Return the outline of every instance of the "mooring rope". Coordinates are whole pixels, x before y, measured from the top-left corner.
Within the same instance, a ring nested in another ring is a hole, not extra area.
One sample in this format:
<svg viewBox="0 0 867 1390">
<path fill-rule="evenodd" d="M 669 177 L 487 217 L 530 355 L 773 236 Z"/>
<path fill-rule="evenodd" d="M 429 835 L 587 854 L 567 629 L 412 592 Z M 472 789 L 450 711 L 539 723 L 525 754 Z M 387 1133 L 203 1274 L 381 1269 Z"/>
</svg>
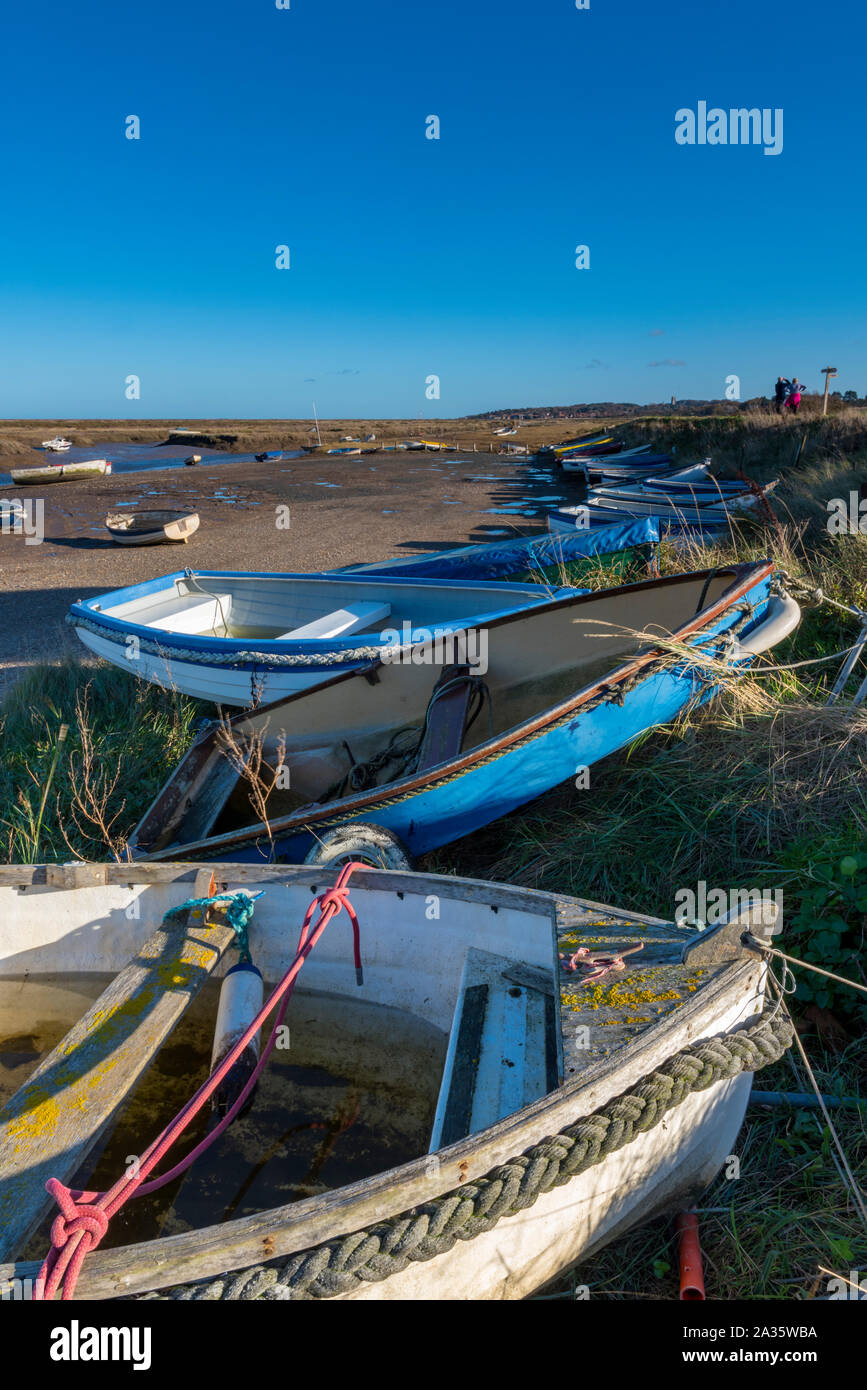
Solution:
<svg viewBox="0 0 867 1390">
<path fill-rule="evenodd" d="M 792 1021 L 784 996 L 786 992 L 783 985 L 777 979 L 769 965 L 768 972 L 772 987 L 772 992 L 777 991 L 778 1001 L 792 1027 L 792 1036 L 805 1068 L 811 1086 L 817 1099 L 839 1159 L 834 1160 L 844 1184 L 850 1188 L 854 1201 L 865 1227 L 867 1227 L 867 1209 L 861 1189 L 853 1173 L 838 1133 L 828 1109 L 802 1042 Z M 798 1077 L 797 1069 L 792 1058 L 793 1073 Z M 784 970 L 789 969 L 784 964 Z"/>
<path fill-rule="evenodd" d="M 797 965 L 807 970 L 824 976 L 861 992 L 867 994 L 867 986 L 846 978 L 824 969 L 814 964 L 788 955 L 776 948 L 770 947 L 766 942 L 746 933 L 746 938 L 751 945 L 770 955 L 776 956 L 789 963 Z"/>
<path fill-rule="evenodd" d="M 305 961 L 333 916 L 345 909 L 352 923 L 356 980 L 362 984 L 359 922 L 349 899 L 349 878 L 363 864 L 349 861 L 340 871 L 334 885 L 310 902 L 303 922 L 295 957 L 272 993 L 243 1033 L 195 1093 L 145 1150 L 136 1166 L 128 1168 L 106 1193 L 72 1189 L 53 1177 L 44 1185 L 60 1209 L 51 1226 L 51 1246 L 34 1284 L 34 1301 L 51 1301 L 59 1289 L 63 1300 L 71 1300 L 86 1255 L 100 1244 L 108 1230 L 110 1220 L 132 1196 L 151 1194 L 175 1179 L 218 1139 L 245 1106 L 276 1044 L 297 977 Z M 145 1181 L 226 1077 L 276 1008 L 271 1034 L 248 1080 L 222 1120 L 183 1158 L 165 1174 Z M 232 894 L 192 901 L 209 907 Z M 319 915 L 314 924 L 313 917 L 318 907 Z"/>
</svg>

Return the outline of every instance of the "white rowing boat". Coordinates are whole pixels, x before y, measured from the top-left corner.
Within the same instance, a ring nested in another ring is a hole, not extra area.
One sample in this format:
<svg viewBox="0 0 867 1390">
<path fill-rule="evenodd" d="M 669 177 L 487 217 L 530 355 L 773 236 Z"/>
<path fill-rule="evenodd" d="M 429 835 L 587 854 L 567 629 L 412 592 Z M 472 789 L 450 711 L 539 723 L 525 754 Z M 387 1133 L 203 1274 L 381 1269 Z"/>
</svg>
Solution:
<svg viewBox="0 0 867 1390">
<path fill-rule="evenodd" d="M 105 525 L 116 544 L 127 546 L 150 545 L 171 542 L 185 543 L 199 528 L 200 520 L 197 513 L 180 513 L 168 510 L 145 510 L 129 513 L 110 513 L 106 516 Z"/>
<path fill-rule="evenodd" d="M 222 1137 L 182 1178 L 137 1210 L 135 1196 L 124 1208 L 124 1231 L 109 1233 L 83 1261 L 74 1297 L 88 1300 L 183 1292 L 184 1298 L 326 1298 L 400 1301 L 521 1299 L 637 1224 L 692 1203 L 734 1150 L 755 1069 L 777 1059 L 792 1040 L 788 1022 L 765 1011 L 762 942 L 778 926 L 776 905 L 743 894 L 722 924 L 703 932 L 572 898 L 455 878 L 362 869 L 347 884 L 359 923 L 360 975 L 346 917 L 330 922 L 308 956 L 283 1031 L 291 1034 L 291 1054 L 274 1050 L 249 1113 Z M 334 883 L 334 871 L 234 865 L 197 865 L 75 865 L 0 867 L 0 988 L 7 1031 L 35 1037 L 13 1057 L 16 1089 L 0 1110 L 0 1262 L 0 1290 L 20 1290 L 37 1277 L 40 1261 L 20 1252 L 55 1212 L 45 1181 L 89 1180 L 99 1140 L 105 1187 L 123 1174 L 195 1089 L 178 1083 L 177 1058 L 200 1065 L 175 1027 L 208 975 L 225 975 L 219 1009 L 207 985 L 193 1006 L 218 1058 L 229 1035 L 247 1080 L 245 1035 L 258 1014 L 227 965 L 236 959 L 224 904 L 166 919 L 166 911 L 217 892 L 263 892 L 249 925 L 249 950 L 270 991 L 296 959 L 295 932 L 313 898 Z M 166 1066 L 170 1085 L 150 1085 L 145 1111 L 120 1106 L 150 1064 L 149 1078 Z M 264 1200 L 235 1194 L 243 1171 L 254 1173 Z"/>
<path fill-rule="evenodd" d="M 51 484 L 63 481 L 70 481 L 86 479 L 111 474 L 111 463 L 103 458 L 76 462 L 13 468 L 10 473 L 15 484 Z"/>
<path fill-rule="evenodd" d="M 687 523 L 705 521 L 725 523 L 732 514 L 754 511 L 776 486 L 776 481 L 754 490 L 736 484 L 734 490 L 724 490 L 725 485 L 707 484 L 689 484 L 683 487 L 669 488 L 664 479 L 658 479 L 655 486 L 639 485 L 626 485 L 595 488 L 588 493 L 584 504 L 591 509 L 600 509 L 607 514 L 613 511 L 635 517 L 646 515 Z"/>
<path fill-rule="evenodd" d="M 399 634 L 481 627 L 494 618 L 548 601 L 552 593 L 541 584 L 455 582 L 397 577 L 359 577 L 347 572 L 321 575 L 186 570 L 74 603 L 68 617 L 84 644 L 98 655 L 144 679 L 216 703 L 243 706 L 281 698 L 304 689 L 333 674 L 354 668 L 394 646 Z"/>
</svg>

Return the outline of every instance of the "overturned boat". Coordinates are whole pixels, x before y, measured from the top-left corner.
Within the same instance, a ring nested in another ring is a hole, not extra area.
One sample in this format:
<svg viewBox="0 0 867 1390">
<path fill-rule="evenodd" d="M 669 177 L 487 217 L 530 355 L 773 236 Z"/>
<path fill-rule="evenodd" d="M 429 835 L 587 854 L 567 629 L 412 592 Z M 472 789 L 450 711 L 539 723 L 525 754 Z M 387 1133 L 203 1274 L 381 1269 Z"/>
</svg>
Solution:
<svg viewBox="0 0 867 1390">
<path fill-rule="evenodd" d="M 349 573 L 316 575 L 186 570 L 74 603 L 67 618 L 84 644 L 99 656 L 148 681 L 217 703 L 243 707 L 280 698 L 313 685 L 328 675 L 357 666 L 392 644 L 397 633 L 478 626 L 523 607 L 548 602 L 552 592 L 540 584 L 468 584 L 409 578 L 357 578 Z"/>
<path fill-rule="evenodd" d="M 587 561 L 589 572 L 596 572 L 601 561 L 619 555 L 626 564 L 640 555 L 649 564 L 654 563 L 659 534 L 658 522 L 649 517 L 582 531 L 574 530 L 554 536 L 546 533 L 454 548 L 432 554 L 399 557 L 385 561 L 348 567 L 340 573 L 460 580 L 491 580 L 522 576 L 528 571 L 539 572 Z"/>
<path fill-rule="evenodd" d="M 770 560 L 647 581 L 559 599 L 489 621 L 483 630 L 442 636 L 380 653 L 379 659 L 306 692 L 204 728 L 131 837 L 132 857 L 326 862 L 346 852 L 386 867 L 405 867 L 416 856 L 477 830 L 552 788 L 712 693 L 722 679 L 719 666 L 709 671 L 708 658 L 716 658 L 736 677 L 753 658 L 795 630 L 801 610 L 782 589 Z"/>
<path fill-rule="evenodd" d="M 523 1298 L 648 1218 L 691 1205 L 733 1151 L 756 1070 L 779 1059 L 792 1039 L 787 1016 L 764 1004 L 764 948 L 779 925 L 775 904 L 740 898 L 726 918 L 705 932 L 579 899 L 456 878 L 346 868 L 339 874 L 307 869 L 81 864 L 0 867 L 0 993 L 8 1028 L 22 1032 L 0 1113 L 0 1292 L 6 1297 L 120 1298 L 239 1299 L 487 1300 Z M 200 1110 L 232 1079 L 237 1089 L 219 1136 Z M 232 981 L 254 970 L 268 993 L 245 1005 Z M 273 1032 L 250 1072 L 244 1059 L 266 1016 Z M 348 902 L 358 929 L 330 916 Z M 165 1136 L 183 1137 L 184 1159 Z M 223 1054 L 229 1013 L 236 1030 Z"/>
</svg>

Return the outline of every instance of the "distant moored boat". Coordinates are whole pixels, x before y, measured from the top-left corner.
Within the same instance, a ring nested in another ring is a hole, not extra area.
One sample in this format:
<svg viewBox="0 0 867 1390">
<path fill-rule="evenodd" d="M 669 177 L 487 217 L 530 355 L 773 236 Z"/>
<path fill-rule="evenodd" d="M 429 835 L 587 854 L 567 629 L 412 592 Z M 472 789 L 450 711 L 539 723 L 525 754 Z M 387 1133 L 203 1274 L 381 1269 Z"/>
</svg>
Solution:
<svg viewBox="0 0 867 1390">
<path fill-rule="evenodd" d="M 104 458 L 66 463 L 33 466 L 11 470 L 11 477 L 16 484 L 41 484 L 86 479 L 111 474 L 111 463 Z"/>
</svg>

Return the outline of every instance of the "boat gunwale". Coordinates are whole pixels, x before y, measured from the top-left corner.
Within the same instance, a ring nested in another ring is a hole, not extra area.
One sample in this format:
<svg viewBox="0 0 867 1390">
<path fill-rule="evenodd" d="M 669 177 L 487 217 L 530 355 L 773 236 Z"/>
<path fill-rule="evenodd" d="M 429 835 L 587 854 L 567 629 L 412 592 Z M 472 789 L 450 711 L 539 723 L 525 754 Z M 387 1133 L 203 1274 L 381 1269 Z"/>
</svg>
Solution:
<svg viewBox="0 0 867 1390">
<path fill-rule="evenodd" d="M 80 618 L 101 628 L 103 639 L 122 645 L 119 639 L 134 635 L 156 644 L 170 657 L 175 648 L 200 653 L 203 659 L 209 655 L 237 655 L 238 661 L 227 665 L 227 669 L 245 669 L 255 664 L 255 653 L 286 655 L 290 651 L 300 656 L 325 654 L 346 649 L 350 654 L 367 634 L 359 633 L 322 639 L 234 638 L 175 632 L 111 615 L 97 606 L 108 598 L 116 604 L 170 590 L 169 581 L 196 580 L 232 579 L 347 582 L 369 586 L 418 585 L 433 590 L 480 590 L 480 602 L 486 593 L 521 596 L 533 602 L 485 611 L 453 619 L 446 614 L 429 625 L 417 624 L 427 632 L 439 626 L 451 633 L 506 617 L 525 608 L 542 606 L 544 587 L 531 581 L 457 580 L 419 577 L 412 575 L 354 574 L 350 571 L 270 572 L 185 570 L 104 594 L 74 601 L 69 607 L 68 620 L 74 628 Z M 388 645 L 378 632 L 370 635 L 367 646 Z M 359 658 L 347 657 L 357 665 Z"/>
<path fill-rule="evenodd" d="M 177 841 L 149 852 L 139 848 L 138 836 L 188 763 L 186 778 L 174 787 L 178 804 L 213 751 L 219 729 L 213 726 L 202 731 L 133 830 L 130 849 L 134 858 L 169 859 L 204 848 L 211 852 L 240 841 L 247 842 L 265 834 L 271 840 L 308 829 L 337 815 L 349 821 L 393 796 L 415 796 L 450 776 L 469 769 L 483 757 L 498 757 L 513 745 L 544 732 L 547 727 L 575 712 L 604 690 L 611 691 L 659 659 L 664 649 L 650 648 L 623 665 L 614 668 L 569 698 L 468 752 L 413 777 L 389 783 L 334 802 L 323 803 L 268 822 L 271 829 L 261 822 L 186 843 Z M 714 602 L 672 633 L 672 641 L 680 641 L 712 623 L 747 592 L 774 572 L 775 562 L 770 557 L 764 561 L 746 562 L 724 567 L 723 572 L 741 576 Z M 691 582 L 719 573 L 716 568 L 621 586 L 616 590 L 599 590 L 566 598 L 533 609 L 533 614 L 593 601 L 613 592 L 626 593 L 671 584 Z M 374 657 L 366 666 L 335 674 L 332 678 L 251 711 L 241 711 L 228 719 L 230 728 L 252 716 L 269 716 L 324 687 L 369 674 L 383 663 Z"/>
<path fill-rule="evenodd" d="M 135 1245 L 94 1252 L 84 1264 L 75 1295 L 80 1299 L 131 1295 L 216 1276 L 253 1264 L 285 1257 L 331 1239 L 344 1237 L 374 1221 L 386 1220 L 455 1189 L 594 1110 L 639 1081 L 663 1061 L 699 1037 L 716 1036 L 696 1019 L 715 1011 L 724 995 L 744 995 L 743 1027 L 761 1010 L 746 1011 L 751 1003 L 761 1004 L 761 962 L 735 959 L 668 1014 L 552 1091 L 490 1126 L 436 1151 L 437 1173 L 430 1174 L 430 1153 L 328 1192 L 226 1222 Z M 556 930 L 558 906 L 614 912 L 618 909 L 569 896 L 475 880 L 453 879 L 451 887 L 487 890 L 492 897 L 541 899 L 537 911 L 547 905 Z M 317 867 L 219 865 L 220 884 L 237 882 L 239 878 L 336 879 L 335 871 L 317 871 Z M 359 887 L 392 889 L 399 894 L 409 885 L 446 886 L 437 875 L 366 869 L 358 871 Z M 138 873 L 161 880 L 191 877 L 205 865 L 184 864 L 182 875 L 156 865 L 94 865 L 119 882 L 134 882 Z M 0 1265 L 0 1284 L 12 1278 L 33 1278 L 40 1263 L 18 1261 Z M 629 912 L 623 925 L 627 931 L 629 918 L 681 932 L 687 941 L 695 934 L 663 920 Z M 26 876 L 30 866 L 0 866 L 0 884 Z M 754 993 L 747 986 L 757 976 Z M 681 1034 L 675 1048 L 667 1045 Z"/>
</svg>

